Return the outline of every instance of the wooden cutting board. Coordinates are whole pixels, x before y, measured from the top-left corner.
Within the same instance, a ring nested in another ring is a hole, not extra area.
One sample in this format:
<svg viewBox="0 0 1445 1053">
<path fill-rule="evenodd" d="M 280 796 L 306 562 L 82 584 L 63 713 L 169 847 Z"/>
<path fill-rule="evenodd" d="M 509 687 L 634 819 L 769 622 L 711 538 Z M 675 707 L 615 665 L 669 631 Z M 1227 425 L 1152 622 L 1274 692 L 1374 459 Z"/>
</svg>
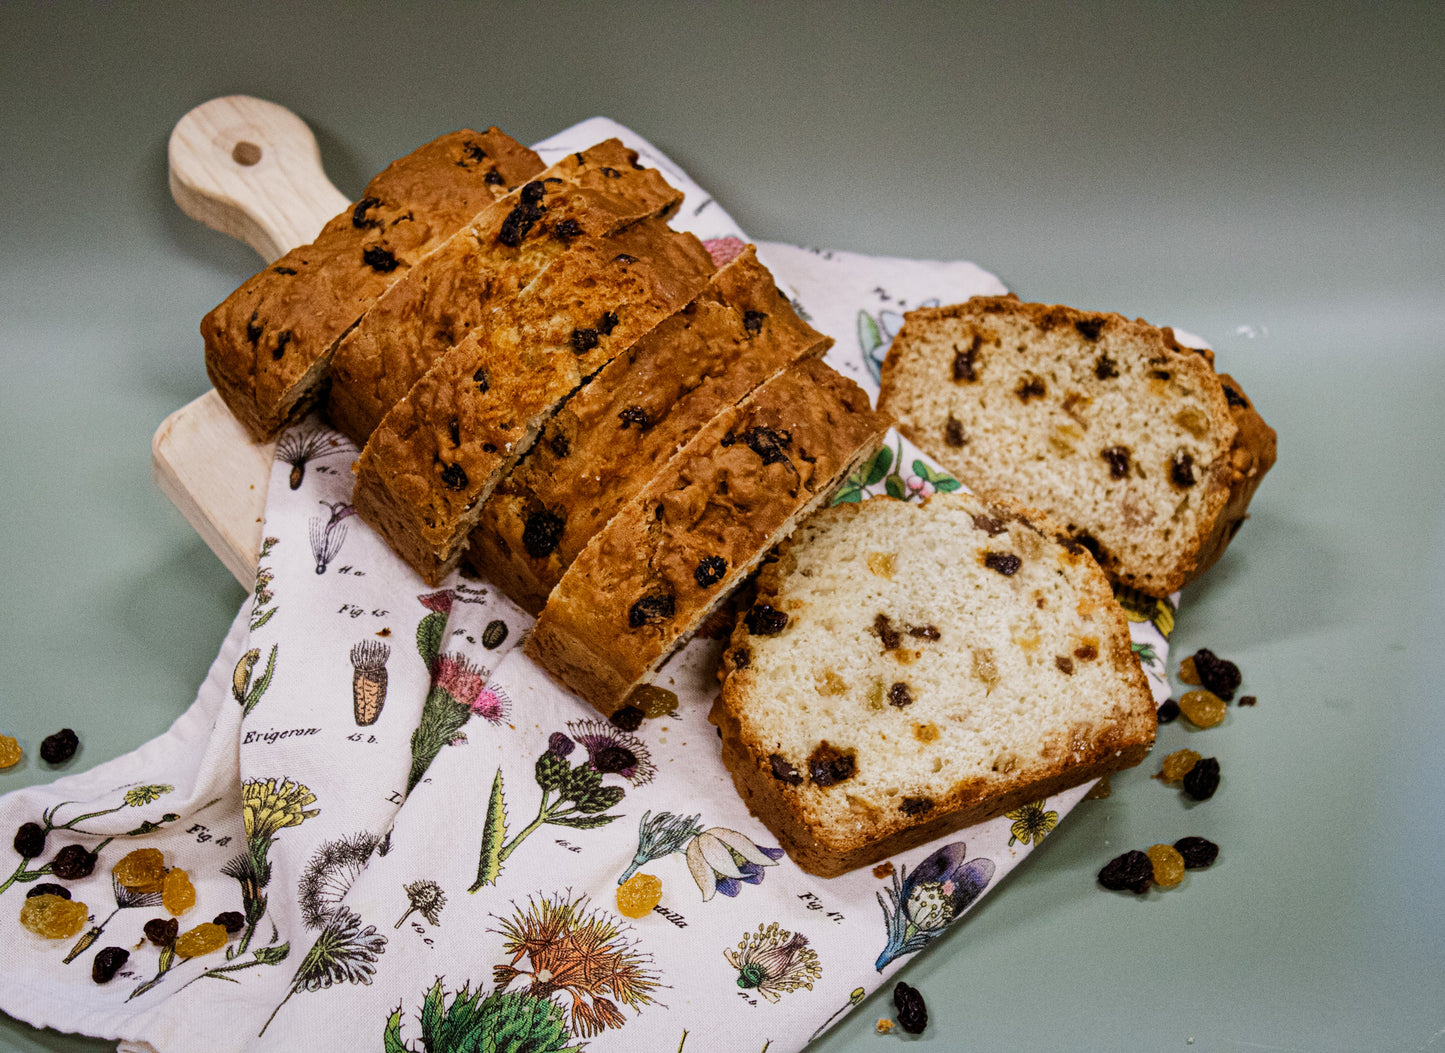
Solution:
<svg viewBox="0 0 1445 1053">
<path fill-rule="evenodd" d="M 182 117 L 171 133 L 168 148 L 169 182 L 173 197 L 186 215 L 249 244 L 269 263 L 297 246 L 312 242 L 326 222 L 349 206 L 349 200 L 325 177 L 315 136 L 300 118 L 282 106 L 249 96 L 228 96 L 205 102 Z M 275 443 L 255 443 L 213 389 L 166 417 L 152 439 L 153 479 L 230 571 L 248 589 L 254 581 Z"/>
</svg>

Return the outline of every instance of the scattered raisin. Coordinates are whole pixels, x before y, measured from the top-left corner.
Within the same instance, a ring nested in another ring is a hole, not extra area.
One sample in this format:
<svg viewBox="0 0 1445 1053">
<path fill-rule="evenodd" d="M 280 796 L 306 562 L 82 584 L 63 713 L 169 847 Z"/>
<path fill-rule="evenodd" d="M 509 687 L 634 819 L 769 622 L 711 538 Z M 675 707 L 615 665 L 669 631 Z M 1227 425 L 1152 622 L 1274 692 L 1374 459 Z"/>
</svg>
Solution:
<svg viewBox="0 0 1445 1053">
<path fill-rule="evenodd" d="M 1073 660 L 1066 656 L 1060 655 L 1056 655 L 1055 662 L 1057 668 L 1066 675 L 1072 675 L 1074 671 L 1074 667 Z"/>
<path fill-rule="evenodd" d="M 773 778 L 788 785 L 799 785 L 803 781 L 801 776 L 795 767 L 779 754 L 770 754 L 769 762 Z"/>
<path fill-rule="evenodd" d="M 616 899 L 619 911 L 628 918 L 639 919 L 650 913 L 661 901 L 663 889 L 661 880 L 655 876 L 643 873 L 636 873 L 617 888 Z"/>
<path fill-rule="evenodd" d="M 165 947 L 173 943 L 179 933 L 179 921 L 173 917 L 168 919 L 157 918 L 146 922 L 143 928 L 143 933 L 149 941 L 160 947 Z"/>
<path fill-rule="evenodd" d="M 973 382 L 977 379 L 976 364 L 976 356 L 981 344 L 981 337 L 975 334 L 971 346 L 966 350 L 958 350 L 955 346 L 955 355 L 952 368 L 953 380 Z"/>
<path fill-rule="evenodd" d="M 461 490 L 466 488 L 468 484 L 468 478 L 464 469 L 458 463 L 452 463 L 445 466 L 441 473 L 441 480 L 450 490 Z"/>
<path fill-rule="evenodd" d="M 1102 380 L 1118 377 L 1119 373 L 1115 362 L 1106 354 L 1102 354 L 1096 362 L 1094 371 L 1097 379 Z"/>
<path fill-rule="evenodd" d="M 602 174 L 608 178 L 620 178 L 621 174 L 618 170 L 609 166 L 602 166 L 599 170 Z"/>
<path fill-rule="evenodd" d="M 1193 664 L 1200 685 L 1226 701 L 1232 700 L 1235 692 L 1241 684 L 1241 675 L 1236 663 L 1220 658 L 1208 649 L 1201 649 L 1192 656 Z"/>
<path fill-rule="evenodd" d="M 381 246 L 371 246 L 363 251 L 363 263 L 380 273 L 391 273 L 400 263 L 391 251 Z"/>
<path fill-rule="evenodd" d="M 1218 787 L 1220 779 L 1220 766 L 1217 758 L 1203 758 L 1196 763 L 1183 780 L 1184 791 L 1192 798 L 1199 801 L 1207 800 L 1213 796 Z"/>
<path fill-rule="evenodd" d="M 97 953 L 92 966 L 92 978 L 95 983 L 100 984 L 108 983 L 119 971 L 129 958 L 129 952 L 121 947 L 109 946 Z"/>
<path fill-rule="evenodd" d="M 621 430 L 625 430 L 634 425 L 641 431 L 647 431 L 650 427 L 652 422 L 648 413 L 644 408 L 636 406 L 626 408 L 618 413 L 618 417 L 621 422 L 620 426 Z"/>
<path fill-rule="evenodd" d="M 510 211 L 501 224 L 498 235 L 498 241 L 510 248 L 517 248 L 542 214 L 542 208 L 525 200 Z M 523 195 L 527 193 L 529 187 L 535 186 L 541 188 L 541 183 L 533 183 L 523 188 Z"/>
<path fill-rule="evenodd" d="M 1101 457 L 1108 463 L 1111 478 L 1118 479 L 1124 478 L 1128 475 L 1130 467 L 1130 452 L 1126 446 L 1114 446 L 1101 450 Z"/>
<path fill-rule="evenodd" d="M 621 746 L 612 745 L 598 749 L 591 759 L 591 766 L 598 772 L 604 774 L 617 774 L 637 766 L 637 756 L 630 750 Z"/>
<path fill-rule="evenodd" d="M 19 917 L 22 927 L 35 934 L 50 939 L 60 939 L 73 936 L 79 932 L 88 918 L 89 910 L 87 904 L 54 896 L 46 895 L 26 899 L 22 905 Z"/>
<path fill-rule="evenodd" d="M 1073 657 L 1081 661 L 1090 661 L 1098 658 L 1098 651 L 1097 646 L 1091 642 L 1082 645 L 1073 651 Z"/>
<path fill-rule="evenodd" d="M 464 161 L 470 161 L 478 163 L 488 158 L 485 152 L 476 142 L 469 141 L 463 146 L 464 157 L 458 163 L 464 165 Z"/>
<path fill-rule="evenodd" d="M 545 186 L 543 182 L 534 180 L 528 183 L 521 188 L 519 195 L 521 202 L 528 204 L 534 204 L 542 199 L 545 193 Z"/>
<path fill-rule="evenodd" d="M 80 844 L 72 844 L 64 847 L 56 855 L 51 865 L 53 873 L 63 880 L 72 881 L 88 877 L 93 871 L 98 859 L 98 854 L 90 851 Z"/>
<path fill-rule="evenodd" d="M 15 851 L 24 858 L 34 858 L 43 853 L 48 833 L 39 824 L 32 822 L 28 822 L 21 825 L 16 832 L 13 843 Z"/>
<path fill-rule="evenodd" d="M 211 953 L 225 946 L 229 935 L 223 926 L 212 923 L 202 923 L 175 938 L 174 953 L 180 958 L 192 958 Z"/>
<path fill-rule="evenodd" d="M 624 706 L 612 714 L 609 719 L 610 723 L 621 730 L 629 732 L 636 731 L 641 725 L 645 715 L 640 708 L 632 706 Z"/>
<path fill-rule="evenodd" d="M 1011 553 L 987 552 L 984 558 L 984 565 L 989 568 L 1005 576 L 1011 576 L 1021 568 L 1021 558 Z"/>
<path fill-rule="evenodd" d="M 179 916 L 194 906 L 196 899 L 195 890 L 187 872 L 179 867 L 172 867 L 165 876 L 162 895 L 162 903 L 165 909 L 174 916 Z"/>
<path fill-rule="evenodd" d="M 932 799 L 925 797 L 904 797 L 900 803 L 899 809 L 902 814 L 909 816 L 915 816 L 928 813 L 934 808 L 935 803 Z"/>
<path fill-rule="evenodd" d="M 294 268 L 287 266 L 279 266 L 279 265 L 272 268 L 273 273 L 288 276 L 296 275 L 299 272 Z"/>
<path fill-rule="evenodd" d="M 1179 884 L 1183 877 L 1186 866 L 1181 853 L 1169 844 L 1157 844 L 1150 847 L 1147 852 L 1153 866 L 1152 876 L 1155 885 L 1162 887 L 1172 887 Z"/>
<path fill-rule="evenodd" d="M 900 980 L 895 986 L 893 993 L 893 1001 L 899 1026 L 908 1034 L 920 1034 L 925 1030 L 928 1018 L 926 1006 L 922 997 L 918 990 Z"/>
<path fill-rule="evenodd" d="M 748 668 L 751 662 L 751 656 L 750 651 L 746 648 L 737 648 L 732 653 L 732 660 L 735 668 L 739 669 Z"/>
<path fill-rule="evenodd" d="M 1248 403 L 1242 394 L 1228 384 L 1223 384 L 1222 386 L 1228 405 L 1232 407 L 1246 408 Z"/>
<path fill-rule="evenodd" d="M 810 754 L 808 762 L 809 779 L 818 787 L 829 787 L 852 777 L 856 772 L 856 760 L 853 752 L 845 753 L 824 740 Z"/>
<path fill-rule="evenodd" d="M 582 233 L 582 229 L 577 221 L 572 218 L 566 218 L 556 223 L 553 227 L 553 236 L 565 240 L 569 240 L 578 236 Z"/>
<path fill-rule="evenodd" d="M 1246 696 L 1241 696 L 1237 704 L 1242 707 L 1247 706 L 1251 707 L 1257 705 L 1257 697 L 1253 695 L 1244 695 Z"/>
<path fill-rule="evenodd" d="M 1161 768 L 1155 777 L 1166 783 L 1178 783 L 1198 762 L 1201 756 L 1198 752 L 1190 749 L 1181 749 L 1166 756 L 1161 762 Z"/>
<path fill-rule="evenodd" d="M 1104 318 L 1092 318 L 1075 320 L 1073 324 L 1076 330 L 1088 340 L 1092 342 L 1097 340 L 1105 323 Z"/>
<path fill-rule="evenodd" d="M 1112 891 L 1131 891 L 1138 895 L 1147 892 L 1153 880 L 1153 863 L 1145 853 L 1132 849 L 1114 858 L 1098 873 L 1097 880 L 1105 888 Z"/>
<path fill-rule="evenodd" d="M 1218 845 L 1202 837 L 1194 836 L 1187 836 L 1174 843 L 1173 847 L 1181 854 L 1186 869 L 1200 869 L 1209 867 L 1216 860 L 1219 850 Z"/>
<path fill-rule="evenodd" d="M 885 651 L 890 651 L 899 647 L 901 642 L 901 634 L 892 626 L 890 618 L 886 614 L 880 613 L 875 616 L 872 632 L 879 636 Z"/>
<path fill-rule="evenodd" d="M 786 613 L 766 604 L 756 604 L 744 617 L 744 621 L 751 635 L 769 636 L 778 634 L 787 626 L 789 617 Z"/>
<path fill-rule="evenodd" d="M 253 310 L 252 314 L 246 325 L 246 335 L 249 342 L 252 346 L 256 346 L 263 334 L 263 327 L 258 323 L 259 310 Z"/>
<path fill-rule="evenodd" d="M 699 561 L 694 571 L 694 578 L 700 588 L 708 588 L 715 584 L 723 578 L 727 569 L 726 560 L 718 556 L 708 556 Z"/>
<path fill-rule="evenodd" d="M 366 215 L 369 210 L 380 203 L 380 199 L 375 197 L 365 197 L 360 200 L 353 209 L 351 221 L 353 226 L 358 229 L 378 228 L 383 225 L 380 220 Z"/>
<path fill-rule="evenodd" d="M 1152 379 L 1166 381 L 1170 380 L 1172 375 L 1168 370 L 1158 369 L 1151 369 L 1147 375 Z"/>
<path fill-rule="evenodd" d="M 762 312 L 754 310 L 749 310 L 744 313 L 743 322 L 744 328 L 750 336 L 754 336 L 761 331 L 763 322 L 767 316 Z"/>
<path fill-rule="evenodd" d="M 1027 403 L 1031 398 L 1043 398 L 1047 392 L 1045 383 L 1041 377 L 1029 374 L 1021 378 L 1014 392 L 1021 402 Z"/>
<path fill-rule="evenodd" d="M 42 882 L 31 888 L 26 894 L 26 898 L 31 898 L 40 895 L 55 895 L 65 899 L 71 899 L 71 892 L 63 886 L 49 882 Z"/>
<path fill-rule="evenodd" d="M 900 708 L 910 705 L 914 700 L 908 686 L 905 682 L 895 682 L 890 687 L 887 694 L 890 705 Z"/>
<path fill-rule="evenodd" d="M 675 597 L 667 594 L 656 594 L 640 598 L 629 608 L 628 623 L 633 630 L 643 626 L 669 620 L 675 616 Z"/>
<path fill-rule="evenodd" d="M 571 342 L 574 352 L 579 355 L 584 354 L 596 348 L 600 341 L 598 332 L 595 328 L 577 327 L 572 331 Z"/>
<path fill-rule="evenodd" d="M 1179 451 L 1171 459 L 1169 468 L 1171 481 L 1177 488 L 1186 489 L 1192 487 L 1196 482 L 1194 473 L 1193 458 L 1191 454 L 1186 451 Z"/>
<path fill-rule="evenodd" d="M 155 848 L 133 849 L 112 866 L 113 881 L 122 887 L 141 894 L 155 893 L 163 891 L 166 869 L 163 853 Z"/>
<path fill-rule="evenodd" d="M 222 926 L 230 935 L 239 932 L 245 928 L 246 923 L 243 913 L 236 911 L 227 911 L 219 914 L 213 919 L 213 923 Z"/>
<path fill-rule="evenodd" d="M 749 448 L 761 458 L 764 465 L 779 463 L 790 463 L 785 451 L 791 441 L 790 433 L 786 431 L 779 431 L 763 426 L 754 426 L 745 434 L 744 439 Z"/>
<path fill-rule="evenodd" d="M 485 649 L 493 650 L 506 640 L 509 631 L 506 622 L 499 619 L 494 619 L 487 624 L 482 635 L 481 641 Z"/>
<path fill-rule="evenodd" d="M 1192 723 L 1201 728 L 1208 728 L 1216 726 L 1226 718 L 1226 703 L 1216 695 L 1206 690 L 1198 689 L 1183 694 L 1179 701 L 1180 712 Z"/>
<path fill-rule="evenodd" d="M 1180 713 L 1180 708 L 1178 702 L 1171 697 L 1159 706 L 1157 717 L 1159 724 L 1166 724 L 1171 723 L 1179 717 Z"/>
<path fill-rule="evenodd" d="M 967 438 L 961 421 L 950 413 L 944 427 L 944 440 L 949 447 L 960 448 L 966 444 Z"/>
<path fill-rule="evenodd" d="M 72 729 L 65 728 L 43 739 L 40 749 L 40 757 L 48 764 L 60 764 L 70 759 L 75 753 L 79 745 L 78 737 Z"/>
<path fill-rule="evenodd" d="M 983 514 L 976 514 L 971 517 L 975 528 L 984 532 L 991 537 L 1007 531 L 1005 523 L 997 518 Z"/>
<path fill-rule="evenodd" d="M 932 641 L 938 641 L 941 637 L 940 631 L 934 625 L 927 625 L 925 626 L 913 626 L 908 628 L 908 634 L 915 638 L 926 639 Z"/>
<path fill-rule="evenodd" d="M 283 356 L 286 348 L 292 340 L 293 336 L 291 330 L 284 330 L 278 335 L 276 345 L 272 352 L 273 360 L 280 360 Z"/>
<path fill-rule="evenodd" d="M 496 186 L 505 184 L 505 179 L 501 173 L 494 169 L 491 169 L 484 175 L 483 180 L 487 185 Z"/>
<path fill-rule="evenodd" d="M 555 550 L 561 539 L 565 528 L 565 520 L 551 512 L 544 509 L 530 513 L 525 523 L 522 538 L 524 548 L 532 558 L 539 559 L 547 557 Z"/>
</svg>

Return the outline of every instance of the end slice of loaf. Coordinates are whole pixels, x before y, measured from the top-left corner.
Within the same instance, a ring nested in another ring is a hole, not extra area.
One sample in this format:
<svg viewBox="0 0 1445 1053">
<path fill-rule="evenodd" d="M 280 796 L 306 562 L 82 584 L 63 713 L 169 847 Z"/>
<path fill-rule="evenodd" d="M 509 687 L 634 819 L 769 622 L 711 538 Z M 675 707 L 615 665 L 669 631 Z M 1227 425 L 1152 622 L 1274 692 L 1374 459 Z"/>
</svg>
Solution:
<svg viewBox="0 0 1445 1053">
<path fill-rule="evenodd" d="M 489 205 L 545 168 L 539 156 L 493 127 L 485 132 L 463 130 L 438 138 L 393 163 L 369 182 L 360 201 L 327 223 L 313 243 L 296 248 L 249 279 L 205 317 L 201 325 L 209 377 L 230 410 L 256 440 L 267 440 L 316 401 L 336 344 L 370 306 L 416 262 L 472 220 Z"/>
<path fill-rule="evenodd" d="M 657 171 L 640 165 L 635 152 L 613 138 L 563 159 L 481 214 L 422 261 L 380 298 L 336 349 L 327 412 L 333 424 L 362 446 L 385 414 L 444 353 L 461 342 L 494 309 L 506 303 L 579 239 L 610 235 L 643 218 L 668 218 L 683 198 Z"/>
<path fill-rule="evenodd" d="M 497 311 L 438 361 L 384 417 L 355 463 L 355 508 L 428 583 L 435 585 L 460 562 L 467 537 L 497 483 L 534 441 L 540 427 L 583 380 L 686 303 L 703 287 L 714 267 L 706 249 L 693 234 L 673 232 L 660 220 L 644 220 L 613 237 L 591 239 L 559 256 L 502 311 Z"/>
<path fill-rule="evenodd" d="M 1131 646 L 1127 623 L 1100 568 L 1076 545 L 1059 544 L 1046 521 L 1010 502 L 993 503 L 961 493 L 933 495 L 921 505 L 884 498 L 827 508 L 802 526 L 759 575 L 756 604 L 741 615 L 724 657 L 724 684 L 710 718 L 721 730 L 723 757 L 740 794 L 801 867 L 823 876 L 839 874 L 1142 760 L 1157 729 L 1154 702 Z"/>
<path fill-rule="evenodd" d="M 483 508 L 466 556 L 468 563 L 531 613 L 537 615 L 563 574 L 596 533 L 687 442 L 715 416 L 800 358 L 821 356 L 833 342 L 806 323 L 777 288 L 750 246 L 711 277 L 705 289 L 690 303 L 612 361 L 547 423 L 540 440 L 497 488 Z"/>
<path fill-rule="evenodd" d="M 1180 346 L 1170 331 L 1112 314 L 1021 302 L 1015 297 L 977 297 L 961 305 L 912 311 L 907 316 L 884 364 L 879 405 L 897 417 L 900 430 L 976 491 L 1007 494 L 1044 511 L 1090 550 L 1111 578 L 1153 596 L 1165 596 L 1198 577 L 1216 560 L 1242 523 L 1251 496 L 1275 458 L 1275 436 L 1234 383 L 1215 373 L 1212 353 Z"/>
<path fill-rule="evenodd" d="M 816 359 L 806 359 L 758 388 L 748 399 L 721 412 L 595 535 L 552 592 L 525 645 L 526 653 L 564 684 L 608 716 L 624 706 L 633 690 L 645 683 L 775 543 L 792 531 L 881 440 L 890 422 L 872 409 L 864 391 Z"/>
</svg>

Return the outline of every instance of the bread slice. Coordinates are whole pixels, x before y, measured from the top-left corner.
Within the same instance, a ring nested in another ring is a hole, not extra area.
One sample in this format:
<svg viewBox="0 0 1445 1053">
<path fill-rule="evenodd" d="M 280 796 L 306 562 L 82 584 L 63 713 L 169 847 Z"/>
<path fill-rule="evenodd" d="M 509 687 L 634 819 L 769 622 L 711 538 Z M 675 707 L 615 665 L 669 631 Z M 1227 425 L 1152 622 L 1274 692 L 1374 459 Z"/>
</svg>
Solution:
<svg viewBox="0 0 1445 1053">
<path fill-rule="evenodd" d="M 612 237 L 593 239 L 560 255 L 503 310 L 495 312 L 438 361 L 384 417 L 355 464 L 354 507 L 430 585 L 435 585 L 460 562 L 466 540 L 493 488 L 534 441 L 540 427 L 590 375 L 684 305 L 703 287 L 714 268 L 706 249 L 694 235 L 672 232 L 663 221 L 649 218 Z"/>
<path fill-rule="evenodd" d="M 657 171 L 640 165 L 635 152 L 612 138 L 558 162 L 484 212 L 435 251 L 382 296 L 336 349 L 327 412 L 333 424 L 362 446 L 385 414 L 444 353 L 457 344 L 497 306 L 504 305 L 554 260 L 581 239 L 606 236 L 644 218 L 668 218 L 683 198 Z"/>
<path fill-rule="evenodd" d="M 560 681 L 608 716 L 617 711 L 760 560 L 765 552 L 819 504 L 881 440 L 889 421 L 871 409 L 866 392 L 816 359 L 806 359 L 758 388 L 748 399 L 721 412 L 594 536 L 554 589 L 524 646 L 525 652 Z"/>
<path fill-rule="evenodd" d="M 295 249 L 248 280 L 202 319 L 208 376 L 231 411 L 256 440 L 269 440 L 289 421 L 297 418 L 316 400 L 337 342 L 369 307 L 417 261 L 454 234 L 491 203 L 545 168 L 539 156 L 493 127 L 482 133 L 466 129 L 438 138 L 398 160 L 372 179 L 359 202 L 328 222 L 313 243 Z"/>
<path fill-rule="evenodd" d="M 547 423 L 542 437 L 484 504 L 466 556 L 468 563 L 533 615 L 540 612 L 551 590 L 594 535 L 702 427 L 770 377 L 803 357 L 821 356 L 833 342 L 802 320 L 749 246 L 714 275 L 697 298 L 611 362 Z"/>
<path fill-rule="evenodd" d="M 976 491 L 1008 494 L 1049 514 L 1066 532 L 1088 547 L 1111 578 L 1154 597 L 1166 596 L 1199 576 L 1216 560 L 1244 520 L 1250 497 L 1275 459 L 1275 436 L 1234 383 L 1214 372 L 1212 352 L 1183 347 L 1169 330 L 1110 314 L 1023 302 L 1011 297 L 976 297 L 961 305 L 910 311 L 884 362 L 879 406 L 896 416 L 901 431 Z"/>
<path fill-rule="evenodd" d="M 990 503 L 968 493 L 934 494 L 921 504 L 883 498 L 828 508 L 803 525 L 759 574 L 755 605 L 741 615 L 724 656 L 724 684 L 710 716 L 722 733 L 722 757 L 741 796 L 802 868 L 832 877 L 1142 760 L 1152 744 L 1157 723 L 1152 696 L 1131 646 L 1127 623 L 1100 568 L 1076 545 L 1061 545 L 1046 521 L 1010 502 Z"/>
</svg>

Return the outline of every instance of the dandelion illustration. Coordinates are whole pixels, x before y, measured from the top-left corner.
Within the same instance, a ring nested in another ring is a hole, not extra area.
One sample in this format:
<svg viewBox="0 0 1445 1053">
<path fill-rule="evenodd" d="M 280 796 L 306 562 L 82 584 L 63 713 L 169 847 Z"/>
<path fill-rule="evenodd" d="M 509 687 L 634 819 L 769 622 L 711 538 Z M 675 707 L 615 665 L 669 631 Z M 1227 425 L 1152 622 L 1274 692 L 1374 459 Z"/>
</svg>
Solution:
<svg viewBox="0 0 1445 1053">
<path fill-rule="evenodd" d="M 585 1038 L 626 1024 L 620 1006 L 632 1007 L 635 1012 L 654 1001 L 661 977 L 651 968 L 651 957 L 639 951 L 620 925 L 602 910 L 588 910 L 587 898 L 529 899 L 526 908 L 519 908 L 496 929 L 504 938 L 504 951 L 511 955 L 510 963 L 494 966 L 493 977 L 499 992 L 520 981 L 529 993 L 544 998 L 565 995 L 570 999 L 570 1026 L 577 1035 Z M 519 967 L 524 960 L 530 968 Z"/>
<path fill-rule="evenodd" d="M 345 520 L 356 513 L 354 507 L 346 502 L 331 502 L 321 501 L 329 510 L 329 518 L 312 517 L 307 521 L 312 552 L 316 562 L 316 574 L 323 574 L 332 560 L 336 557 L 346 537 L 347 525 Z"/>
<path fill-rule="evenodd" d="M 409 916 L 415 912 L 420 912 L 430 925 L 435 926 L 439 924 L 439 915 L 446 902 L 446 895 L 437 883 L 426 878 L 403 886 L 409 900 L 409 907 L 393 928 L 399 929 Z"/>
<path fill-rule="evenodd" d="M 359 726 L 367 726 L 375 723 L 385 704 L 388 681 L 386 663 L 390 655 L 390 647 L 376 640 L 364 640 L 354 645 L 350 652 L 350 660 L 354 668 L 352 691 L 355 723 Z"/>
<path fill-rule="evenodd" d="M 770 1002 L 777 1003 L 782 994 L 802 988 L 811 989 L 822 973 L 817 953 L 809 947 L 806 936 L 782 928 L 776 921 L 766 926 L 760 923 L 755 933 L 746 934 L 736 947 L 723 950 L 723 956 L 738 973 L 737 983 L 740 988 L 753 989 Z"/>
<path fill-rule="evenodd" d="M 965 862 L 966 846 L 963 841 L 944 846 L 930 855 L 909 875 L 906 866 L 893 875 L 891 888 L 887 889 L 888 903 L 881 892 L 876 896 L 885 918 L 887 944 L 874 965 L 878 972 L 898 957 L 917 952 L 943 932 L 947 925 L 966 910 L 982 893 L 992 878 L 996 867 L 991 860 L 979 858 Z"/>
<path fill-rule="evenodd" d="M 275 778 L 262 780 L 258 778 L 245 781 L 242 787 L 242 813 L 247 842 L 247 850 L 227 862 L 221 872 L 235 879 L 241 886 L 243 910 L 247 926 L 232 956 L 244 953 L 267 906 L 265 891 L 272 877 L 268 853 L 280 830 L 298 825 L 319 813 L 319 809 L 307 809 L 307 805 L 315 803 L 316 798 L 306 786 L 285 778 L 278 785 Z"/>
<path fill-rule="evenodd" d="M 314 429 L 303 426 L 287 430 L 277 441 L 274 460 L 292 465 L 288 483 L 291 490 L 298 490 L 304 478 L 306 465 L 311 461 L 338 453 L 354 452 L 355 447 L 338 434 L 324 429 Z"/>
<path fill-rule="evenodd" d="M 148 784 L 135 787 L 127 791 L 124 797 L 124 802 L 127 807 L 136 808 L 154 802 L 164 795 L 173 791 L 174 787 L 166 784 Z"/>
<path fill-rule="evenodd" d="M 321 928 L 339 908 L 351 887 L 365 868 L 381 840 L 371 832 L 363 831 L 351 836 L 325 842 L 313 854 L 304 870 L 298 885 L 298 899 L 303 920 L 309 928 Z"/>
<path fill-rule="evenodd" d="M 253 685 L 252 678 L 255 666 L 259 660 L 260 654 L 259 649 L 252 648 L 242 655 L 233 671 L 233 697 L 242 708 L 244 720 L 257 705 L 268 688 L 274 673 L 279 645 L 273 645 L 262 675 Z"/>
<path fill-rule="evenodd" d="M 272 1012 L 258 1034 L 262 1036 L 281 1008 L 294 995 L 302 991 L 319 991 L 339 983 L 370 984 L 375 973 L 377 959 L 384 952 L 387 938 L 377 932 L 374 926 L 362 926 L 362 918 L 346 906 L 341 906 L 332 914 L 320 935 L 300 964 L 287 994 Z"/>
<path fill-rule="evenodd" d="M 492 994 L 484 998 L 480 989 L 473 993 L 468 983 L 447 1002 L 442 982 L 439 977 L 425 997 L 419 1013 L 422 1048 L 430 1053 L 474 1053 L 479 1050 L 498 1053 L 579 1053 L 580 1047 L 571 1046 L 562 1011 L 553 1001 L 521 991 Z M 388 1018 L 384 1034 L 384 1049 L 397 1053 L 411 1048 L 403 1044 L 401 1032 L 402 1011 L 399 1006 Z"/>
<path fill-rule="evenodd" d="M 717 891 L 728 897 L 736 897 L 743 884 L 761 884 L 765 874 L 764 867 L 776 865 L 783 854 L 783 849 L 762 847 L 740 832 L 722 827 L 714 827 L 697 834 L 687 847 L 686 857 L 689 870 L 706 903 Z"/>
<path fill-rule="evenodd" d="M 1044 811 L 1045 801 L 1041 800 L 1026 804 L 1005 814 L 1007 818 L 1014 820 L 1011 826 L 1010 846 L 1018 842 L 1028 845 L 1038 845 L 1056 826 L 1060 818 L 1055 810 Z"/>
<path fill-rule="evenodd" d="M 688 817 L 679 817 L 665 811 L 652 818 L 650 810 L 645 812 L 639 824 L 638 848 L 631 863 L 617 881 L 620 886 L 637 871 L 650 862 L 675 852 L 684 852 L 695 836 L 703 831 L 699 823 L 700 815 Z"/>
<path fill-rule="evenodd" d="M 589 765 L 601 774 L 619 774 L 635 786 L 650 782 L 656 773 L 648 749 L 640 739 L 603 721 L 587 719 L 567 723 L 567 727 L 572 736 L 587 752 Z"/>
</svg>

